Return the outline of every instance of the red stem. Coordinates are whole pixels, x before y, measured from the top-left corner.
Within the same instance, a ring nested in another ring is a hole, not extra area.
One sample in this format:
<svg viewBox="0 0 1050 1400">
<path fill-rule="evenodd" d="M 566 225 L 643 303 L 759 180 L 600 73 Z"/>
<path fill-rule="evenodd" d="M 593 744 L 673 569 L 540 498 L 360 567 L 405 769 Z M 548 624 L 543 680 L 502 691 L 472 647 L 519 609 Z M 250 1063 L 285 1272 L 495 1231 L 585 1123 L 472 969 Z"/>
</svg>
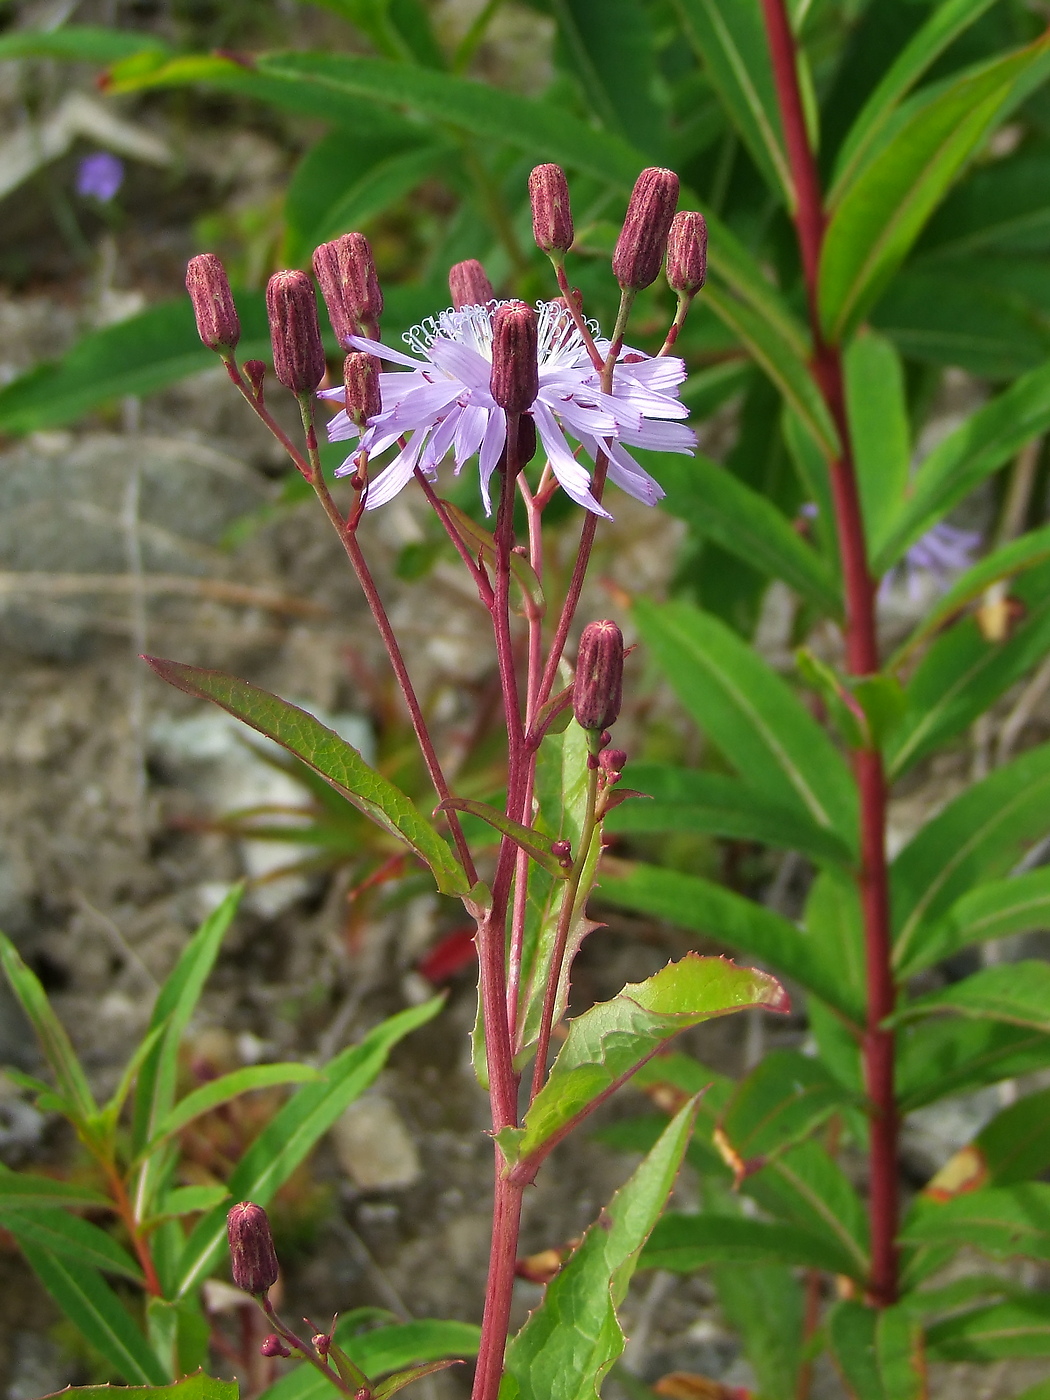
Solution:
<svg viewBox="0 0 1050 1400">
<path fill-rule="evenodd" d="M 495 1149 L 495 1188 L 490 1259 L 481 1337 L 471 1400 L 495 1400 L 500 1388 L 510 1319 L 523 1188 L 507 1180 L 502 1173 L 504 1165 L 498 1145 Z"/>
<path fill-rule="evenodd" d="M 825 343 L 819 320 L 818 279 L 825 220 L 818 174 L 808 140 L 798 79 L 796 49 L 784 0 L 761 0 L 795 194 L 794 216 L 806 286 L 814 348 L 814 373 L 837 428 L 841 444 L 840 456 L 829 465 L 846 600 L 845 646 L 847 668 L 852 675 L 869 675 L 879 670 L 874 583 L 868 567 L 865 536 L 845 405 L 841 349 Z M 868 1291 L 873 1302 L 883 1307 L 896 1301 L 898 1282 L 897 1228 L 898 1218 L 897 1162 L 898 1124 L 894 1086 L 894 1034 L 880 1026 L 895 1007 L 896 990 L 892 968 L 887 864 L 885 850 L 887 791 L 881 755 L 877 750 L 860 750 L 853 755 L 860 802 L 861 865 L 858 880 L 863 916 L 867 981 L 866 1023 L 862 1046 L 866 1086 L 870 1102 L 870 1171 L 869 1204 L 873 1259 Z"/>
</svg>

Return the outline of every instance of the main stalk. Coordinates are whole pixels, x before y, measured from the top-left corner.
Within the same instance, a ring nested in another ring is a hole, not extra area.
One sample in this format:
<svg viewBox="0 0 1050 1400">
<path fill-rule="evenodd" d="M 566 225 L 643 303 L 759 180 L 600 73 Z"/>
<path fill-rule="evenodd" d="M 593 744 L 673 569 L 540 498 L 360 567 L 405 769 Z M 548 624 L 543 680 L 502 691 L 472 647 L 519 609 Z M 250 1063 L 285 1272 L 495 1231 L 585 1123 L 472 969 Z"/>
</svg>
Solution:
<svg viewBox="0 0 1050 1400">
<path fill-rule="evenodd" d="M 819 178 L 808 138 L 798 80 L 796 46 L 783 0 L 761 0 L 795 195 L 794 217 L 806 287 L 814 350 L 813 371 L 839 434 L 840 451 L 829 470 L 844 583 L 846 665 L 851 676 L 872 675 L 879 670 L 875 609 L 876 588 L 869 569 L 845 400 L 841 348 L 825 343 L 819 318 L 818 279 L 825 221 Z M 862 1051 L 870 1113 L 870 1213 L 872 1260 L 869 1290 L 872 1301 L 881 1307 L 895 1302 L 898 1285 L 897 1229 L 898 1219 L 897 1179 L 898 1127 L 894 1083 L 894 1034 L 881 1026 L 894 1009 L 896 994 L 891 957 L 888 879 L 885 849 L 887 791 L 881 753 L 873 747 L 855 751 L 854 766 L 859 796 L 861 861 L 858 882 L 863 916 L 867 986 L 866 1020 Z"/>
</svg>

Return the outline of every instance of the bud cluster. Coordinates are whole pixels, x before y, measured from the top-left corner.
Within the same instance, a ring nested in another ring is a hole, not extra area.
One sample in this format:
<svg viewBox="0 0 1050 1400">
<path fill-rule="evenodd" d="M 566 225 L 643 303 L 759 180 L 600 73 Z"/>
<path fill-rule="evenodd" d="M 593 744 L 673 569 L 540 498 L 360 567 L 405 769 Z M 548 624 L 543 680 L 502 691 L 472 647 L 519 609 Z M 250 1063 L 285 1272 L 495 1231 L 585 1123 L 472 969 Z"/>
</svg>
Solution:
<svg viewBox="0 0 1050 1400">
<path fill-rule="evenodd" d="M 364 334 L 371 339 L 379 339 L 379 321 L 384 305 L 382 292 L 368 239 L 360 232 L 352 232 L 319 246 L 313 254 L 313 269 L 325 303 L 336 340 L 345 349 L 351 336 Z"/>
</svg>

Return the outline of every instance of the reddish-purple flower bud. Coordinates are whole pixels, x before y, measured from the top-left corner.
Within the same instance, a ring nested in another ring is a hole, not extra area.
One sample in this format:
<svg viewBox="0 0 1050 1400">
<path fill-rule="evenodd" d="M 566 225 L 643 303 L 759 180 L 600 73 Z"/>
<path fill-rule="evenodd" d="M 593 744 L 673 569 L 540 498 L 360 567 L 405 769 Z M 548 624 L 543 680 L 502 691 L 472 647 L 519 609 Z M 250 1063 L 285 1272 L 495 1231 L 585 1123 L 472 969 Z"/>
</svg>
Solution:
<svg viewBox="0 0 1050 1400">
<path fill-rule="evenodd" d="M 648 287 L 656 279 L 663 261 L 670 226 L 675 213 L 679 191 L 679 177 L 669 169 L 654 167 L 643 170 L 636 181 L 612 261 L 613 272 L 622 287 L 638 290 Z"/>
<path fill-rule="evenodd" d="M 259 403 L 263 402 L 263 389 L 266 367 L 265 362 L 255 359 L 244 361 L 243 372 L 249 381 L 254 396 Z"/>
<path fill-rule="evenodd" d="M 673 218 L 668 235 L 666 259 L 666 275 L 669 286 L 677 293 L 693 296 L 702 288 L 706 279 L 708 234 L 704 216 L 697 211 L 679 211 Z"/>
<path fill-rule="evenodd" d="M 263 1208 L 249 1201 L 233 1206 L 227 1215 L 227 1230 L 234 1282 L 240 1288 L 254 1296 L 264 1295 L 277 1280 L 279 1269 L 267 1215 Z"/>
<path fill-rule="evenodd" d="M 538 395 L 538 318 L 534 309 L 522 302 L 510 302 L 497 309 L 492 322 L 492 368 L 490 378 L 490 391 L 497 404 L 510 414 L 524 414 L 532 405 Z"/>
<path fill-rule="evenodd" d="M 322 1359 L 327 1358 L 331 1349 L 332 1341 L 331 1334 L 319 1333 L 314 1334 L 311 1340 L 316 1352 Z"/>
<path fill-rule="evenodd" d="M 341 238 L 323 244 L 315 249 L 312 259 L 313 270 L 322 294 L 337 343 L 345 348 L 351 336 L 361 334 L 361 328 L 348 303 L 346 276 L 348 257 Z"/>
<path fill-rule="evenodd" d="M 574 229 L 567 181 L 563 170 L 557 164 L 545 164 L 535 167 L 530 175 L 528 185 L 532 212 L 534 237 L 538 247 L 546 253 L 568 251 L 574 240 Z"/>
<path fill-rule="evenodd" d="M 599 766 L 607 775 L 612 782 L 618 779 L 627 760 L 626 752 L 618 749 L 606 748 L 599 754 Z"/>
<path fill-rule="evenodd" d="M 475 259 L 469 259 L 456 264 L 450 268 L 448 277 L 450 292 L 454 309 L 458 310 L 465 306 L 476 305 L 484 306 L 494 299 L 495 295 L 492 285 L 481 263 Z"/>
<path fill-rule="evenodd" d="M 203 343 L 212 350 L 234 350 L 240 338 L 240 324 L 226 272 L 220 259 L 215 254 L 205 253 L 191 258 L 186 271 L 186 285 L 192 304 L 200 337 Z"/>
<path fill-rule="evenodd" d="M 518 418 L 517 451 L 516 465 L 518 469 L 525 467 L 535 457 L 538 444 L 535 422 L 531 414 L 523 413 Z M 497 464 L 498 470 L 502 470 L 507 466 L 509 444 L 505 444 Z"/>
<path fill-rule="evenodd" d="M 260 1353 L 267 1358 L 280 1357 L 287 1358 L 292 1354 L 277 1334 L 271 1333 L 264 1340 L 260 1347 Z"/>
<path fill-rule="evenodd" d="M 351 232 L 317 248 L 313 256 L 313 268 L 328 310 L 333 330 L 340 345 L 346 347 L 349 336 L 364 333 L 375 340 L 379 337 L 378 322 L 383 309 L 383 297 L 370 246 L 366 237 L 358 232 Z"/>
<path fill-rule="evenodd" d="M 584 628 L 579 645 L 573 691 L 573 707 L 577 723 L 585 730 L 600 733 L 613 724 L 618 715 L 622 699 L 623 639 L 620 629 L 612 620 L 591 622 Z"/>
<path fill-rule="evenodd" d="M 382 412 L 382 405 L 379 378 L 381 369 L 379 360 L 371 354 L 354 351 L 345 356 L 343 376 L 346 413 L 362 429 L 367 421 Z"/>
<path fill-rule="evenodd" d="M 301 271 L 276 272 L 270 279 L 266 291 L 266 300 L 275 370 L 278 380 L 296 395 L 311 393 L 320 383 L 326 371 L 325 357 L 319 328 L 315 295 L 310 279 Z"/>
</svg>

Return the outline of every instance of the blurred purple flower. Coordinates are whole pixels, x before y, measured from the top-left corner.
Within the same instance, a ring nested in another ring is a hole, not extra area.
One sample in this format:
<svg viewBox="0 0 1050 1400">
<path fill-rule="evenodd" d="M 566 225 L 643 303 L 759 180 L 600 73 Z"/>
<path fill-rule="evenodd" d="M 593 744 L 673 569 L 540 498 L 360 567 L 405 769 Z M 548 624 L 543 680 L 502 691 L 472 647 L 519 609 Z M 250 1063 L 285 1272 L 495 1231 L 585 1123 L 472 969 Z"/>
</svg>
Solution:
<svg viewBox="0 0 1050 1400">
<path fill-rule="evenodd" d="M 971 567 L 975 550 L 981 545 L 981 533 L 959 528 L 942 521 L 934 526 L 907 551 L 903 561 L 883 579 L 879 593 L 886 597 L 895 579 L 904 578 L 909 598 L 916 602 L 921 594 L 923 576 L 932 577 L 941 589 L 946 589 L 956 575 Z"/>
<path fill-rule="evenodd" d="M 104 203 L 113 199 L 123 183 L 125 171 L 124 164 L 119 158 L 108 152 L 100 151 L 84 157 L 78 165 L 75 184 L 77 194 L 84 198 L 93 198 Z"/>
</svg>

